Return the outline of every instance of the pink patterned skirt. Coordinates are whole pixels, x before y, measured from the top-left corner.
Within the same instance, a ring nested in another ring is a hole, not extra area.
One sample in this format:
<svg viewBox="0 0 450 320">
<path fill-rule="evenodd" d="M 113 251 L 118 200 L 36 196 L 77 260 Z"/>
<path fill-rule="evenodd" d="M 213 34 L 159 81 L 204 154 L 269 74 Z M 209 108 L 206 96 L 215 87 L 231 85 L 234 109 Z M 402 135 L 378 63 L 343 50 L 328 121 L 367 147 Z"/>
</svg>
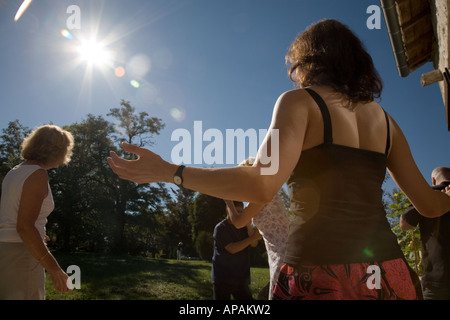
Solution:
<svg viewBox="0 0 450 320">
<path fill-rule="evenodd" d="M 274 289 L 274 300 L 292 300 L 296 299 L 305 300 L 421 300 L 422 296 L 419 279 L 402 258 L 378 263 L 362 263 L 293 267 L 287 264 L 282 267 L 279 279 Z"/>
</svg>

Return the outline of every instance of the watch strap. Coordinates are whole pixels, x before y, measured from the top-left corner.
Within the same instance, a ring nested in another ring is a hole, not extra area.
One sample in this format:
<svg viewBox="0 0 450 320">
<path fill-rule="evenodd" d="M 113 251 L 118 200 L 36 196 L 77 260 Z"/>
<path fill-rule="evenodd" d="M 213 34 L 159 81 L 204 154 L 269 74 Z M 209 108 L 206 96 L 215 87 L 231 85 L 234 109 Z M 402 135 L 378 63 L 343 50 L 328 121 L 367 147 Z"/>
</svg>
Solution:
<svg viewBox="0 0 450 320">
<path fill-rule="evenodd" d="M 182 186 L 183 182 L 183 180 L 182 173 L 185 167 L 184 165 L 180 165 L 177 169 L 175 173 L 174 178 L 177 177 L 179 177 L 181 179 L 181 183 L 180 183 L 176 185 Z"/>
</svg>

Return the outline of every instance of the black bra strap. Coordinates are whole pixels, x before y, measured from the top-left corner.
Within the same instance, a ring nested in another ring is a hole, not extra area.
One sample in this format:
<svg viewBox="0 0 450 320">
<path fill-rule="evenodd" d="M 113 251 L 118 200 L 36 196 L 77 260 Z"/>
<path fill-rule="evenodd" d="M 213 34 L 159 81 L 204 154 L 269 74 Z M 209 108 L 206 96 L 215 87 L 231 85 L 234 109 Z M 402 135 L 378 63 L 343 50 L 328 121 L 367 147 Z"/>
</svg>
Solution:
<svg viewBox="0 0 450 320">
<path fill-rule="evenodd" d="M 385 155 L 387 156 L 389 152 L 390 148 L 390 124 L 389 117 L 387 112 L 383 110 L 385 114 L 387 126 L 387 137 L 386 148 Z"/>
<path fill-rule="evenodd" d="M 317 93 L 313 90 L 309 88 L 305 88 L 305 89 L 312 97 L 320 108 L 323 117 L 324 127 L 324 143 L 327 144 L 332 144 L 333 142 L 331 117 L 328 108 L 326 104 L 319 94 Z"/>
<path fill-rule="evenodd" d="M 325 102 L 318 93 L 313 90 L 309 88 L 304 88 L 312 97 L 320 108 L 323 117 L 324 127 L 324 144 L 333 144 L 331 117 L 327 106 Z M 387 112 L 383 110 L 385 114 L 387 126 L 387 137 L 385 154 L 387 156 L 390 150 L 390 124 L 389 117 Z"/>
</svg>

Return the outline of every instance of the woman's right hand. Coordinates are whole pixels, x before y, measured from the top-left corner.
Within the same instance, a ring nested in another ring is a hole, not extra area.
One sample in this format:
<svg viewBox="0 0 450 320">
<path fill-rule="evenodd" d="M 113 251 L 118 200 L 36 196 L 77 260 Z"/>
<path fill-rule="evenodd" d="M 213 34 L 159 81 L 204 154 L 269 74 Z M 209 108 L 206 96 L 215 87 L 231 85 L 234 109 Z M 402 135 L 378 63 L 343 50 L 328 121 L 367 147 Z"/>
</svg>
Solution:
<svg viewBox="0 0 450 320">
<path fill-rule="evenodd" d="M 63 293 L 68 292 L 73 290 L 73 286 L 70 277 L 61 269 L 59 269 L 54 272 L 50 273 L 50 276 L 54 287 L 57 292 Z"/>
</svg>

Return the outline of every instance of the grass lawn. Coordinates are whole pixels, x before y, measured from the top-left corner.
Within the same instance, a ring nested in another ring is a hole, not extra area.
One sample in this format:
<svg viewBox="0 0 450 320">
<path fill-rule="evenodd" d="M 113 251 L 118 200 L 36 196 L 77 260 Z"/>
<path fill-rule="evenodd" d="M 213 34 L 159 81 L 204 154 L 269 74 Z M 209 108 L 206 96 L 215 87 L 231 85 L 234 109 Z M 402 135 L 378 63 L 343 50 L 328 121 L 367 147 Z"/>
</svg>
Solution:
<svg viewBox="0 0 450 320">
<path fill-rule="evenodd" d="M 64 271 L 71 265 L 79 266 L 81 273 L 81 289 L 76 289 L 66 294 L 60 294 L 55 291 L 48 275 L 46 281 L 46 300 L 212 300 L 211 270 L 211 263 L 203 261 L 183 261 L 126 256 L 103 255 L 88 253 L 62 254 L 55 252 L 55 256 Z M 269 268 L 251 268 L 251 289 L 256 300 L 258 294 L 269 281 Z"/>
</svg>

